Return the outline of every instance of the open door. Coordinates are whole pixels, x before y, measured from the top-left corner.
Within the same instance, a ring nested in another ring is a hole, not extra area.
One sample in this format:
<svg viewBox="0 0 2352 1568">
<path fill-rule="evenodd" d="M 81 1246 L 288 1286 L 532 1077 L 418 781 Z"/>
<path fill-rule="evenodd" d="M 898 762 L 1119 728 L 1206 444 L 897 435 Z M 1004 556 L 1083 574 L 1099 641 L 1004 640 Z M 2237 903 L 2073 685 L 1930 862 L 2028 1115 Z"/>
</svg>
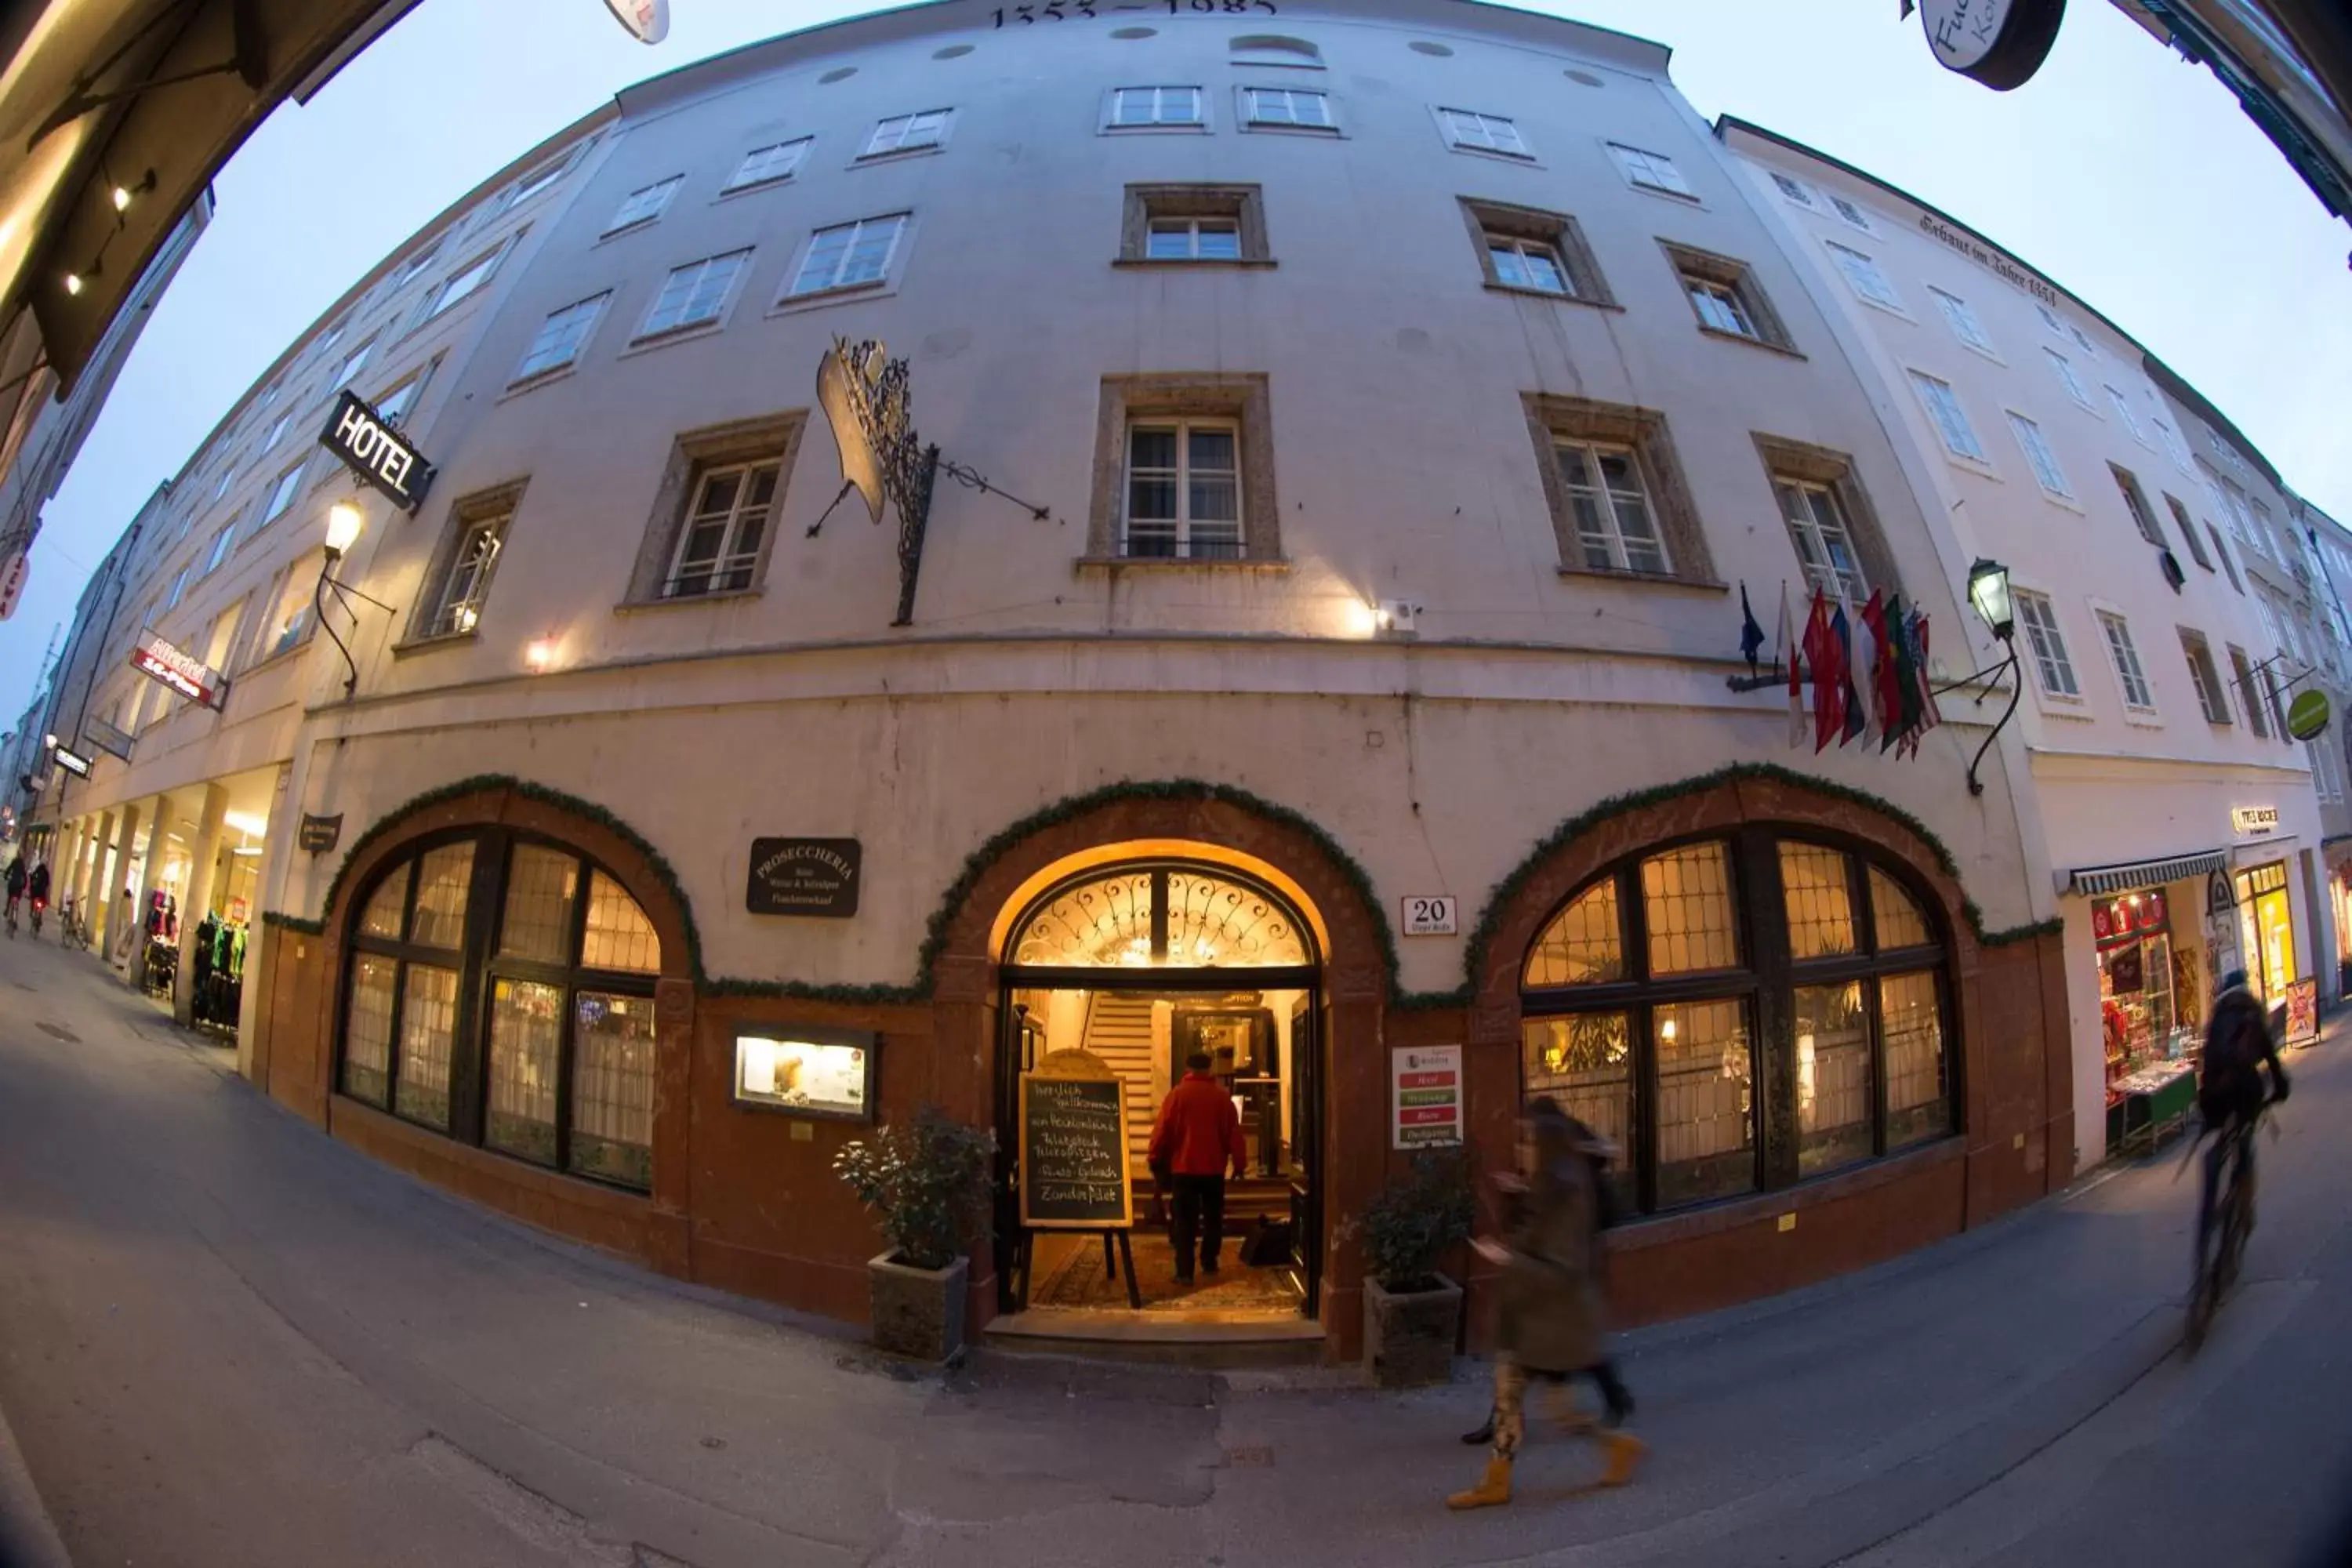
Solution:
<svg viewBox="0 0 2352 1568">
<path fill-rule="evenodd" d="M 1319 1288 L 1322 1261 L 1322 1082 L 1324 1076 L 1323 1031 L 1312 992 L 1294 1004 L 1290 1037 L 1292 1078 L 1290 1200 L 1292 1226 L 1292 1266 L 1301 1291 L 1301 1314 L 1312 1320 L 1319 1316 Z"/>
</svg>

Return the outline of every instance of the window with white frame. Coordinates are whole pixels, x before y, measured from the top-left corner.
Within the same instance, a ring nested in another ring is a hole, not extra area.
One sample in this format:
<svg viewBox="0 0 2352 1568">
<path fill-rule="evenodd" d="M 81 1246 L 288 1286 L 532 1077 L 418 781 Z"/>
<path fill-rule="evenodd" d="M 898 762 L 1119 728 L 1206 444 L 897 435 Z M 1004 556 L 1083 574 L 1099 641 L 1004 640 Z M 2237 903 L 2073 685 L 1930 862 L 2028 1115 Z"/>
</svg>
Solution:
<svg viewBox="0 0 2352 1568">
<path fill-rule="evenodd" d="M 436 241 L 421 249 L 403 261 L 394 275 L 393 287 L 397 288 L 404 285 L 433 264 L 439 253 L 440 242 Z"/>
<path fill-rule="evenodd" d="M 1628 180 L 1637 186 L 1688 199 L 1696 199 L 1696 193 L 1670 156 L 1612 142 L 1606 144 Z"/>
<path fill-rule="evenodd" d="M 873 158 L 937 147 L 942 142 L 953 110 L 940 109 L 886 118 L 877 123 L 860 156 Z"/>
<path fill-rule="evenodd" d="M 1995 353 L 1994 344 L 1965 300 L 1944 289 L 1930 285 L 1929 289 L 1955 336 L 1967 346 L 1988 354 Z"/>
<path fill-rule="evenodd" d="M 2095 353 L 2095 350 L 2091 341 L 2079 326 L 2070 326 L 2068 331 L 2079 349 L 2087 354 Z"/>
<path fill-rule="evenodd" d="M 2063 338 L 2065 333 L 2063 323 L 2052 308 L 2037 301 L 2035 308 L 2045 326 L 2051 332 Z"/>
<path fill-rule="evenodd" d="M 685 177 L 679 174 L 631 192 L 620 205 L 604 232 L 608 236 L 655 221 L 661 216 Z"/>
<path fill-rule="evenodd" d="M 1844 510 L 1833 489 L 1823 484 L 1776 476 L 1773 483 L 1808 585 L 1849 606 L 1860 606 L 1867 601 L 1870 590 Z"/>
<path fill-rule="evenodd" d="M 2134 439 L 2140 444 L 2147 445 L 2147 439 L 2131 408 L 2126 395 L 2111 384 L 2105 389 L 2118 416 Z"/>
<path fill-rule="evenodd" d="M 1172 127 L 1200 127 L 1203 122 L 1202 88 L 1180 85 L 1126 87 L 1112 89 L 1107 125 L 1112 130 Z"/>
<path fill-rule="evenodd" d="M 424 634 L 427 637 L 463 636 L 476 629 L 511 514 L 502 513 L 467 521 L 433 598 L 434 610 Z"/>
<path fill-rule="evenodd" d="M 796 174 L 813 143 L 813 138 L 803 137 L 758 147 L 748 152 L 723 188 L 725 192 L 734 192 L 787 180 Z"/>
<path fill-rule="evenodd" d="M 332 351 L 345 331 L 346 321 L 339 321 L 325 330 L 315 342 L 314 351 L 321 356 Z"/>
<path fill-rule="evenodd" d="M 2025 454 L 2042 489 L 2052 497 L 2072 500 L 2072 491 L 2042 431 L 2036 422 L 2011 410 L 2007 417 L 2021 448 Z"/>
<path fill-rule="evenodd" d="M 1835 264 L 1858 296 L 1869 302 L 1892 310 L 1902 310 L 1902 301 L 1894 286 L 1871 257 L 1832 240 L 1826 244 Z"/>
<path fill-rule="evenodd" d="M 736 281 L 748 266 L 752 251 L 747 248 L 704 258 L 672 269 L 636 334 L 640 341 L 714 322 L 723 314 Z"/>
<path fill-rule="evenodd" d="M 291 505 L 299 490 L 304 465 L 299 462 L 280 475 L 269 494 L 264 508 L 261 521 L 265 526 L 284 513 Z"/>
<path fill-rule="evenodd" d="M 1702 324 L 1719 331 L 1760 341 L 1760 335 L 1735 288 L 1716 279 L 1685 273 L 1682 281 Z"/>
<path fill-rule="evenodd" d="M 2250 510 L 2249 531 L 2265 553 L 2275 557 L 2282 565 L 2293 566 L 2285 546 L 2276 535 L 2273 515 L 2263 502 L 2249 499 L 2246 503 Z"/>
<path fill-rule="evenodd" d="M 2215 568 L 2196 524 L 2182 503 L 2168 492 L 2163 497 L 2173 518 L 2177 530 L 2181 535 L 2197 564 L 2210 573 Z"/>
<path fill-rule="evenodd" d="M 1144 259 L 1152 260 L 1239 260 L 1243 255 L 1240 219 L 1236 216 L 1152 216 L 1148 222 Z"/>
<path fill-rule="evenodd" d="M 182 598 L 194 568 L 191 565 L 183 568 L 174 579 L 163 606 L 165 610 L 175 607 Z"/>
<path fill-rule="evenodd" d="M 908 217 L 902 212 L 816 230 L 787 293 L 795 298 L 837 289 L 877 285 L 886 280 Z"/>
<path fill-rule="evenodd" d="M 1519 159 L 1529 159 L 1533 156 L 1512 119 L 1452 108 L 1438 108 L 1437 116 L 1449 143 L 1454 147 Z"/>
<path fill-rule="evenodd" d="M 1239 560 L 1244 554 L 1240 433 L 1236 424 L 1223 420 L 1139 418 L 1129 425 L 1128 435 L 1121 553 L 1130 557 L 1218 560 Z"/>
<path fill-rule="evenodd" d="M 329 391 L 339 389 L 352 381 L 365 366 L 372 354 L 375 341 L 371 340 L 358 345 L 343 360 L 330 384 Z"/>
<path fill-rule="evenodd" d="M 2249 727 L 2257 738 L 2269 739 L 2269 728 L 2257 690 L 2252 665 L 2245 651 L 2234 645 L 2229 645 L 2227 650 L 2233 675 L 2232 685 L 2239 694 Z"/>
<path fill-rule="evenodd" d="M 2231 724 L 2231 713 L 2226 692 L 2212 657 L 2208 641 L 2202 633 L 2182 626 L 2179 633 L 2183 652 L 2200 706 L 2209 722 L 2219 725 Z"/>
<path fill-rule="evenodd" d="M 1817 207 L 1811 190 L 1800 181 L 1785 173 L 1771 171 L 1769 177 L 1783 197 L 1797 205 L 1811 209 Z"/>
<path fill-rule="evenodd" d="M 294 415 L 290 409 L 274 421 L 260 448 L 264 455 L 272 449 L 284 436 Z"/>
<path fill-rule="evenodd" d="M 1570 284 L 1570 274 L 1555 245 L 1526 236 L 1489 233 L 1485 237 L 1494 279 L 1504 287 L 1570 296 L 1576 292 Z"/>
<path fill-rule="evenodd" d="M 424 380 L 422 373 L 407 377 L 387 392 L 374 405 L 383 424 L 396 426 L 413 405 Z"/>
<path fill-rule="evenodd" d="M 1328 95 L 1319 91 L 1297 89 L 1249 87 L 1244 89 L 1246 123 L 1255 126 L 1329 131 L 1337 129 Z"/>
<path fill-rule="evenodd" d="M 1553 447 L 1559 478 L 1575 530 L 1583 566 L 1589 570 L 1667 574 L 1673 568 L 1656 518 L 1637 452 L 1629 447 L 1554 435 Z"/>
<path fill-rule="evenodd" d="M 2152 691 L 2140 663 L 2126 621 L 2123 616 L 2103 609 L 2097 613 L 2111 659 L 2127 707 L 2137 711 L 2154 712 L 2155 705 Z"/>
<path fill-rule="evenodd" d="M 1947 448 L 1952 455 L 1980 463 L 1990 461 L 1950 384 L 1914 368 L 1908 374 L 1916 390 L 1936 425 Z"/>
<path fill-rule="evenodd" d="M 2110 469 L 2136 527 L 2147 542 L 2162 548 L 2166 543 L 2165 538 L 2136 476 L 2119 466 L 2110 463 Z"/>
<path fill-rule="evenodd" d="M 522 176 L 509 192 L 504 205 L 510 207 L 530 199 L 554 184 L 565 172 L 566 159 L 560 157 Z"/>
<path fill-rule="evenodd" d="M 2057 699 L 2079 700 L 2081 692 L 2052 600 L 2040 593 L 2012 589 L 2012 601 L 2020 622 L 2024 627 L 2033 654 L 2038 680 L 2044 694 Z"/>
<path fill-rule="evenodd" d="M 2322 801 L 2336 802 L 2342 800 L 2344 791 L 2341 763 L 2335 754 L 2332 742 L 2315 741 L 2305 743 L 2313 773 L 2315 793 Z"/>
<path fill-rule="evenodd" d="M 513 375 L 513 384 L 519 384 L 564 369 L 575 363 L 611 297 L 608 289 L 549 313 Z"/>
<path fill-rule="evenodd" d="M 2153 421 L 2168 455 L 2184 473 L 2194 472 L 2193 460 L 2180 436 L 2170 422 L 2159 417 Z"/>
<path fill-rule="evenodd" d="M 209 576 L 227 556 L 234 540 L 236 528 L 233 522 L 219 530 L 200 575 Z"/>
<path fill-rule="evenodd" d="M 1486 282 L 1489 287 L 1532 291 L 1598 304 L 1612 303 L 1605 280 L 1576 220 L 1568 215 L 1512 205 L 1461 198 L 1465 217 L 1477 245 Z"/>
<path fill-rule="evenodd" d="M 2044 346 L 2043 352 L 2052 366 L 2054 374 L 2073 400 L 2084 409 L 2092 409 L 2094 405 L 2091 397 L 2076 375 L 2070 361 L 2063 353 Z"/>
<path fill-rule="evenodd" d="M 1829 199 L 1839 216 L 1850 226 L 1864 233 L 1873 233 L 1872 226 L 1866 214 L 1854 203 L 1843 195 L 1832 195 Z"/>
<path fill-rule="evenodd" d="M 425 312 L 425 320 L 430 320 L 446 311 L 482 288 L 496 269 L 503 249 L 494 248 L 482 254 L 450 275 L 436 289 Z"/>
<path fill-rule="evenodd" d="M 215 489 L 213 498 L 215 501 L 226 497 L 236 476 L 236 466 L 233 463 L 224 465 Z"/>
<path fill-rule="evenodd" d="M 700 472 L 662 592 L 665 599 L 745 590 L 752 586 L 775 498 L 781 466 L 770 461 L 715 466 Z"/>
</svg>

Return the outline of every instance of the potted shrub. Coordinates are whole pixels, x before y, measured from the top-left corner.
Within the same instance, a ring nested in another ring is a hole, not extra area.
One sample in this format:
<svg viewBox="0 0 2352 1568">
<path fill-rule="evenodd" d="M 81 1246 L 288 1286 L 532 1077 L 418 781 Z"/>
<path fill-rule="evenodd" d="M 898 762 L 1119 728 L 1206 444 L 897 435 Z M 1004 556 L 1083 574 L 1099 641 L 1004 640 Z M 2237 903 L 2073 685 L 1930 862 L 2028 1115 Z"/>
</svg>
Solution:
<svg viewBox="0 0 2352 1568">
<path fill-rule="evenodd" d="M 1442 1255 L 1470 1237 L 1475 1221 L 1475 1192 L 1467 1150 L 1455 1146 L 1416 1152 L 1407 1171 L 1392 1179 L 1364 1209 L 1358 1227 L 1365 1254 L 1364 1333 L 1366 1360 L 1377 1385 L 1402 1388 L 1449 1380 L 1461 1312 L 1462 1289 L 1437 1271 Z"/>
<path fill-rule="evenodd" d="M 884 1126 L 870 1139 L 850 1142 L 836 1155 L 835 1169 L 878 1220 L 890 1249 L 869 1261 L 872 1332 L 876 1345 L 887 1352 L 932 1362 L 943 1361 L 964 1344 L 970 1244 L 985 1226 L 983 1202 L 995 1145 L 994 1132 L 954 1122 L 934 1108 L 925 1107 L 910 1122 Z"/>
</svg>

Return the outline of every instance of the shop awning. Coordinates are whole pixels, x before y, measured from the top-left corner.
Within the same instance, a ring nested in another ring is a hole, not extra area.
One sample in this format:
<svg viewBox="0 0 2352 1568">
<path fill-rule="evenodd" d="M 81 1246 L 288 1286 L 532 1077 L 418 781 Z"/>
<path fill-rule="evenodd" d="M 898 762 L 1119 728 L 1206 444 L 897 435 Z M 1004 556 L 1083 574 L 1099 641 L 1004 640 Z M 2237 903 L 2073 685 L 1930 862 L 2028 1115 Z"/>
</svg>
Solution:
<svg viewBox="0 0 2352 1568">
<path fill-rule="evenodd" d="M 2228 868 L 2228 854 L 2223 850 L 2211 850 L 2185 856 L 2074 868 L 2068 873 L 2064 891 L 2088 896 L 2102 896 L 2154 887 Z"/>
</svg>

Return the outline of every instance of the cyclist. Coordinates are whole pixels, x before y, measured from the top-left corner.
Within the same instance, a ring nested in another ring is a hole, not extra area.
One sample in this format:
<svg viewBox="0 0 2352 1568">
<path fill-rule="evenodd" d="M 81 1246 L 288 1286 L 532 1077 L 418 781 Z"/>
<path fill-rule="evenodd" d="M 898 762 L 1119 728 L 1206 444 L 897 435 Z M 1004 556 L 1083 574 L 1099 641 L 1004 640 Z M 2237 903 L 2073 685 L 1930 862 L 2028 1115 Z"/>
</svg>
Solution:
<svg viewBox="0 0 2352 1568">
<path fill-rule="evenodd" d="M 2253 1181 L 2254 1128 L 2266 1105 L 2286 1100 L 2290 1086 L 2279 1058 L 2265 1006 L 2249 989 L 2246 972 L 2235 969 L 2225 976 L 2206 1032 L 2198 1099 L 2206 1129 L 2218 1136 L 2205 1156 L 2198 1234 L 2199 1269 L 2205 1268 L 2223 1167 L 2234 1144 L 2236 1152 L 2235 1181 L 2250 1184 Z M 2273 1082 L 2266 1088 L 2261 1071 L 2266 1062 Z"/>
<path fill-rule="evenodd" d="M 26 890 L 31 900 L 33 929 L 36 935 L 39 934 L 43 912 L 48 901 L 51 879 L 48 866 L 44 860 L 34 867 L 27 879 Z"/>
<path fill-rule="evenodd" d="M 27 883 L 27 870 L 21 853 L 11 861 L 5 874 L 5 916 L 8 933 L 12 938 L 16 931 L 20 902 Z"/>
</svg>

